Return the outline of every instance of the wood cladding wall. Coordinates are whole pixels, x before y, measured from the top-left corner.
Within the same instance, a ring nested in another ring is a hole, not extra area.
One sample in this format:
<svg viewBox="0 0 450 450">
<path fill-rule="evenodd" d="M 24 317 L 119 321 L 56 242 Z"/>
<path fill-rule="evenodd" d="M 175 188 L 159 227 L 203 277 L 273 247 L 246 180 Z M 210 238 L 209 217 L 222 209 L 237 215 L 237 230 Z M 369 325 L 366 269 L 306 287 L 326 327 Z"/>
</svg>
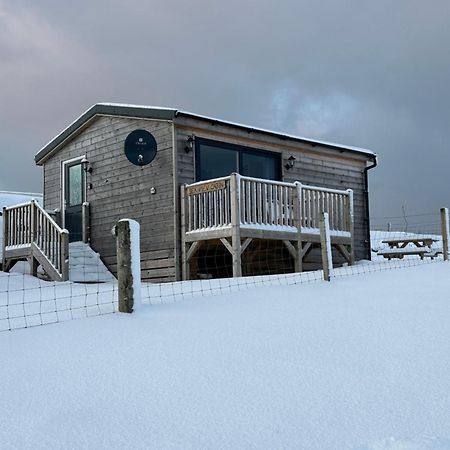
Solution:
<svg viewBox="0 0 450 450">
<path fill-rule="evenodd" d="M 115 239 L 110 232 L 113 226 L 120 218 L 129 218 L 137 220 L 141 227 L 141 252 L 142 279 L 149 281 L 175 281 L 174 240 L 174 219 L 173 162 L 173 128 L 171 122 L 117 117 L 102 116 L 95 119 L 91 124 L 44 163 L 44 201 L 46 209 L 61 208 L 61 169 L 63 161 L 85 155 L 93 169 L 92 174 L 87 174 L 87 183 L 92 184 L 92 189 L 87 189 L 87 200 L 90 204 L 91 245 L 99 253 L 109 269 L 116 273 L 116 256 Z M 124 155 L 124 142 L 127 135 L 135 129 L 143 129 L 152 133 L 157 142 L 157 154 L 152 163 L 141 168 L 130 163 Z M 155 193 L 151 195 L 151 188 L 155 188 Z"/>
</svg>

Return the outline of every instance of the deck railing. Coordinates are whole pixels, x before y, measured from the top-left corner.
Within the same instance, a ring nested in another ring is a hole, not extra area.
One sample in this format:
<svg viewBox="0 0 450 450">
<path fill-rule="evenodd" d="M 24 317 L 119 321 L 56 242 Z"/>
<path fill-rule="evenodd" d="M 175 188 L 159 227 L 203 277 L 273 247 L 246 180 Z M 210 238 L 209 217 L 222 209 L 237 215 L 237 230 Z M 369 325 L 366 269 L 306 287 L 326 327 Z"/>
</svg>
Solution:
<svg viewBox="0 0 450 450">
<path fill-rule="evenodd" d="M 185 233 L 218 230 L 237 224 L 244 227 L 252 226 L 274 230 L 319 229 L 320 212 L 328 212 L 331 231 L 353 233 L 353 190 L 339 190 L 305 185 L 298 182 L 292 183 L 287 183 L 242 176 L 235 174 L 226 177 L 204 181 L 183 186 L 181 191 L 182 199 L 182 222 L 185 226 Z"/>
<path fill-rule="evenodd" d="M 7 260 L 9 256 L 12 258 L 18 255 L 27 255 L 35 257 L 44 267 L 47 272 L 51 272 L 50 276 L 57 279 L 68 280 L 68 231 L 60 227 L 38 203 L 33 200 L 31 202 L 4 208 L 3 213 L 3 261 Z"/>
</svg>

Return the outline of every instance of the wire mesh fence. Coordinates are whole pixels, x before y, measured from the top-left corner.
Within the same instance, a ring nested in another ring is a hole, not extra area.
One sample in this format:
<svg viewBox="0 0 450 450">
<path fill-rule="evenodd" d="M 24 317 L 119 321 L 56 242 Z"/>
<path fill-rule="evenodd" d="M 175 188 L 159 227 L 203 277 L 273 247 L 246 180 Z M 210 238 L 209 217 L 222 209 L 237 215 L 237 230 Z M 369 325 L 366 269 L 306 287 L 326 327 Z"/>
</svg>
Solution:
<svg viewBox="0 0 450 450">
<path fill-rule="evenodd" d="M 117 285 L 116 281 L 100 282 L 96 281 L 87 283 L 67 282 L 57 282 L 28 275 L 28 263 L 19 262 L 11 273 L 0 272 L 0 332 L 22 328 L 27 328 L 47 324 L 60 322 L 73 319 L 105 314 L 117 311 Z M 85 278 L 95 279 L 95 270 L 91 268 L 86 269 Z M 81 274 L 78 269 L 76 274 L 79 278 Z M 44 277 L 43 273 L 39 271 L 39 277 Z M 80 267 L 84 263 L 80 261 Z"/>
<path fill-rule="evenodd" d="M 195 279 L 183 282 L 154 284 L 144 283 L 142 289 L 144 303 L 157 304 L 173 302 L 188 298 L 230 293 L 245 289 L 273 285 L 293 285 L 323 280 L 323 275 L 320 244 L 313 246 L 305 258 L 303 265 L 305 272 L 294 273 L 294 259 L 281 241 L 255 240 L 245 251 L 242 261 L 243 277 L 232 278 L 232 263 L 230 253 L 218 242 L 213 241 L 204 246 L 193 259 L 189 275 Z M 437 212 L 407 216 L 373 218 L 370 240 L 370 260 L 359 259 L 354 265 L 349 265 L 338 251 L 333 248 L 333 278 L 365 274 L 387 270 L 391 270 L 443 261 L 443 246 L 441 214 Z"/>
<path fill-rule="evenodd" d="M 38 271 L 39 278 L 27 274 L 29 264 L 21 261 L 10 273 L 0 272 L 0 331 L 14 330 L 79 318 L 112 313 L 118 309 L 118 284 L 114 277 L 108 274 L 99 257 L 85 246 L 78 243 L 71 247 L 70 282 L 55 282 L 46 280 L 42 272 Z M 141 303 L 152 305 L 176 302 L 184 299 L 234 293 L 242 290 L 275 285 L 295 285 L 322 281 L 323 275 L 320 244 L 315 244 L 305 255 L 302 272 L 296 272 L 293 256 L 282 241 L 254 240 L 246 249 L 242 259 L 242 277 L 232 277 L 232 260 L 226 248 L 213 241 L 201 248 L 191 264 L 191 280 L 171 283 L 141 283 Z M 444 246 L 441 214 L 437 212 L 407 216 L 372 218 L 370 251 L 372 260 L 360 260 L 350 266 L 337 250 L 333 250 L 333 278 L 397 269 L 431 263 L 442 262 Z"/>
</svg>

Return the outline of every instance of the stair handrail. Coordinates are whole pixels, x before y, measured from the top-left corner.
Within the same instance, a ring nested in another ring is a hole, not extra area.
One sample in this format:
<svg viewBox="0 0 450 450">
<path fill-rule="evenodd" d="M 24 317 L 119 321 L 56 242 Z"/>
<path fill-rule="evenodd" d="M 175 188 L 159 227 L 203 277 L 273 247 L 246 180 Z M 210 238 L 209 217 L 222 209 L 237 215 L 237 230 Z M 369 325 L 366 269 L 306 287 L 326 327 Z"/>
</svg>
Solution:
<svg viewBox="0 0 450 450">
<path fill-rule="evenodd" d="M 9 247 L 26 246 L 31 246 L 31 252 L 44 266 L 46 261 L 56 273 L 55 275 L 62 281 L 68 280 L 69 275 L 68 248 L 68 241 L 69 234 L 68 230 L 61 228 L 45 210 L 41 205 L 34 200 L 28 202 L 10 206 L 3 209 L 4 213 L 4 227 L 3 258 Z"/>
</svg>

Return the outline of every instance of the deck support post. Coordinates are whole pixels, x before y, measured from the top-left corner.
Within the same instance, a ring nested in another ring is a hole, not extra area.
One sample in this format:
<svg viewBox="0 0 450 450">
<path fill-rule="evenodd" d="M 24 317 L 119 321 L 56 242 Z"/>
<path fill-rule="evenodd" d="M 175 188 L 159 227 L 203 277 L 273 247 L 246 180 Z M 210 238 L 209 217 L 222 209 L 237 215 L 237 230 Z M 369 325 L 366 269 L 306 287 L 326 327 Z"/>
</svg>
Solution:
<svg viewBox="0 0 450 450">
<path fill-rule="evenodd" d="M 232 228 L 231 232 L 232 242 L 232 265 L 233 277 L 241 277 L 242 275 L 241 243 L 240 230 L 240 175 L 236 173 L 232 173 L 230 179 L 231 214 L 231 224 Z"/>
<path fill-rule="evenodd" d="M 443 256 L 445 261 L 448 261 L 449 257 L 449 212 L 448 208 L 442 208 L 440 209 L 441 219 L 442 239 L 443 247 Z"/>
<path fill-rule="evenodd" d="M 351 243 L 350 244 L 350 254 L 349 265 L 353 265 L 355 261 L 355 257 L 354 244 L 355 241 L 354 236 L 354 209 L 353 196 L 353 192 L 352 188 L 347 190 L 348 194 L 348 199 L 349 203 L 348 208 L 348 213 L 349 227 Z"/>
<path fill-rule="evenodd" d="M 181 224 L 181 267 L 182 265 L 181 276 L 183 281 L 188 280 L 189 272 L 189 266 L 187 260 L 187 254 L 186 231 L 186 215 L 185 208 L 186 210 L 185 197 L 185 184 L 180 187 L 180 206 L 181 218 L 180 216 Z"/>
</svg>

